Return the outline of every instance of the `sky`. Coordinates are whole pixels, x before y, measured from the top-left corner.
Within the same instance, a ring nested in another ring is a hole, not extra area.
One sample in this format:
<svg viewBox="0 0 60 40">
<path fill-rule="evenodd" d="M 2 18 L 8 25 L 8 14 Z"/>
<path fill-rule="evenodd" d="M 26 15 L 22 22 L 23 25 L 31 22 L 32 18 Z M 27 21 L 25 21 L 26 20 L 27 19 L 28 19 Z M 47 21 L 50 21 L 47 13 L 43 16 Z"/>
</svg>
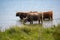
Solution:
<svg viewBox="0 0 60 40">
<path fill-rule="evenodd" d="M 0 0 L 0 16 L 4 15 L 5 17 L 6 13 L 8 15 L 15 15 L 17 13 L 15 12 L 22 11 L 40 11 L 38 12 L 43 11 L 41 12 L 46 11 L 52 10 L 55 16 L 59 15 L 60 15 L 60 0 Z M 59 16 L 59 17 L 60 17 L 60 16 Z"/>
</svg>

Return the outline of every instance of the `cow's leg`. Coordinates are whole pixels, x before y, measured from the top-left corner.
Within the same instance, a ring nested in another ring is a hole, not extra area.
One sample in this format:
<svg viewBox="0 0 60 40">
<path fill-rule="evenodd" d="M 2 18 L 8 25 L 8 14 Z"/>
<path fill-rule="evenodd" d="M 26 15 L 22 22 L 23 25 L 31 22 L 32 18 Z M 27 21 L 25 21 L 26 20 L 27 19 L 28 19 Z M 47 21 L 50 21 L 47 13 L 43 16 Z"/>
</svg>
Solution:
<svg viewBox="0 0 60 40">
<path fill-rule="evenodd" d="M 38 20 L 38 21 L 40 25 L 40 20 Z"/>
<path fill-rule="evenodd" d="M 51 15 L 51 20 L 53 20 L 53 17 Z"/>
<path fill-rule="evenodd" d="M 43 24 L 43 20 L 41 20 L 41 24 Z"/>
<path fill-rule="evenodd" d="M 33 21 L 30 21 L 30 24 L 33 24 Z"/>
<path fill-rule="evenodd" d="M 29 18 L 30 20 L 30 24 L 33 24 L 33 16 L 30 16 Z"/>
<path fill-rule="evenodd" d="M 23 24 L 27 23 L 25 22 L 27 21 L 23 20 Z"/>
<path fill-rule="evenodd" d="M 51 16 L 50 18 L 49 16 L 49 20 L 52 20 Z"/>
<path fill-rule="evenodd" d="M 31 24 L 33 24 L 33 20 L 31 18 L 30 23 Z"/>
<path fill-rule="evenodd" d="M 53 20 L 51 18 L 50 16 L 50 20 Z"/>
<path fill-rule="evenodd" d="M 23 18 L 23 23 L 24 25 L 27 21 L 27 18 Z"/>
</svg>

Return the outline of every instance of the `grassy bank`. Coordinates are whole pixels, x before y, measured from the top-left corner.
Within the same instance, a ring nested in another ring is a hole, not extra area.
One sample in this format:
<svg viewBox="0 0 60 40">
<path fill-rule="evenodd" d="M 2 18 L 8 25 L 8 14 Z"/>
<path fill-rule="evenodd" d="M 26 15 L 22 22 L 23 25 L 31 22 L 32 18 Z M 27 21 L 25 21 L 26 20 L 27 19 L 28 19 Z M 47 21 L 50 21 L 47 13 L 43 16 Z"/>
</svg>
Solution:
<svg viewBox="0 0 60 40">
<path fill-rule="evenodd" d="M 58 25 L 58 27 L 46 28 L 45 28 L 38 24 L 32 24 L 34 25 L 31 24 L 29 25 L 24 25 L 21 27 L 15 26 L 11 28 L 6 30 L 7 31 L 1 32 L 0 30 L 0 40 L 56 40 L 54 39 L 58 40 L 57 39 L 59 40 L 60 38 L 60 36 L 58 34 L 60 34 L 59 31 L 60 33 L 60 31 L 57 30 L 60 30 Z M 59 36 L 59 38 L 57 37 Z"/>
</svg>

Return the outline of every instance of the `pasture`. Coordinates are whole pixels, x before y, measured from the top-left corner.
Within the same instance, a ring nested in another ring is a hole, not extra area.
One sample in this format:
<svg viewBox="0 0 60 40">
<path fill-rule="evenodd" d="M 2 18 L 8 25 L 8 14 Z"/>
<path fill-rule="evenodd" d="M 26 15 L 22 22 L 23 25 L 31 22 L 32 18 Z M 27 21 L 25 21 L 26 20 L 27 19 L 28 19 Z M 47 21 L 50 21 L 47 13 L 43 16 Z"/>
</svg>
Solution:
<svg viewBox="0 0 60 40">
<path fill-rule="evenodd" d="M 60 35 L 57 34 L 60 34 L 60 30 L 59 32 L 60 28 L 59 30 L 60 26 L 59 24 L 57 27 L 55 26 L 49 28 L 45 28 L 41 25 L 37 24 L 30 24 L 28 25 L 23 25 L 22 27 L 16 26 L 13 27 L 9 29 L 7 29 L 3 32 L 0 31 L 0 40 L 58 40 L 56 39 L 60 40 Z"/>
</svg>

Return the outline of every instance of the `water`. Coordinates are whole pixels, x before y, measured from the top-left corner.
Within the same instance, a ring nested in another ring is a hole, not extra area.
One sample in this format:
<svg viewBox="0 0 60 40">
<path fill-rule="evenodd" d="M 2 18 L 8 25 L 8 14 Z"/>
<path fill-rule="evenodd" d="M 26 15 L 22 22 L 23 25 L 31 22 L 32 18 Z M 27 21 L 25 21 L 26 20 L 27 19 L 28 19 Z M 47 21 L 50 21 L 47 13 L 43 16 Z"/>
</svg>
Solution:
<svg viewBox="0 0 60 40">
<path fill-rule="evenodd" d="M 18 20 L 21 20 L 17 17 L 16 16 L 16 12 L 21 11 L 40 11 L 38 12 L 43 11 L 41 12 L 46 11 L 52 10 L 53 12 L 53 16 L 54 20 L 52 21 L 44 21 L 43 25 L 45 26 L 43 27 L 51 27 L 51 25 L 55 25 L 60 24 L 60 1 L 59 0 L 55 1 L 51 0 L 47 1 L 49 0 L 45 1 L 40 0 L 42 1 L 38 0 L 28 0 L 30 1 L 26 0 L 27 1 L 23 0 L 12 0 L 14 1 L 10 0 L 4 0 L 6 1 L 0 0 L 0 30 L 4 30 L 11 27 L 15 25 L 17 25 L 21 26 L 23 24 Z M 28 21 L 28 23 L 29 23 L 29 22 Z M 37 21 L 37 23 L 38 23 L 38 22 Z"/>
<path fill-rule="evenodd" d="M 1 15 L 0 22 L 0 27 L 2 30 L 6 30 L 5 29 L 15 25 L 19 25 L 20 27 L 21 23 L 19 22 L 19 18 L 18 18 L 14 15 L 10 16 L 12 15 L 6 15 L 8 14 L 4 15 Z"/>
<path fill-rule="evenodd" d="M 7 14 L 7 12 L 5 15 L 1 15 L 0 20 L 0 29 L 3 30 L 4 30 L 11 27 L 15 25 L 21 26 L 22 24 L 19 20 L 21 19 L 18 17 L 16 17 L 16 13 L 14 13 L 11 17 L 10 13 L 8 16 Z M 60 24 L 60 19 L 57 18 L 52 21 L 43 21 L 43 26 L 46 27 L 52 27 L 50 26 Z M 37 22 L 33 22 L 37 24 L 39 23 Z M 28 22 L 27 22 L 28 24 L 30 23 Z"/>
</svg>

